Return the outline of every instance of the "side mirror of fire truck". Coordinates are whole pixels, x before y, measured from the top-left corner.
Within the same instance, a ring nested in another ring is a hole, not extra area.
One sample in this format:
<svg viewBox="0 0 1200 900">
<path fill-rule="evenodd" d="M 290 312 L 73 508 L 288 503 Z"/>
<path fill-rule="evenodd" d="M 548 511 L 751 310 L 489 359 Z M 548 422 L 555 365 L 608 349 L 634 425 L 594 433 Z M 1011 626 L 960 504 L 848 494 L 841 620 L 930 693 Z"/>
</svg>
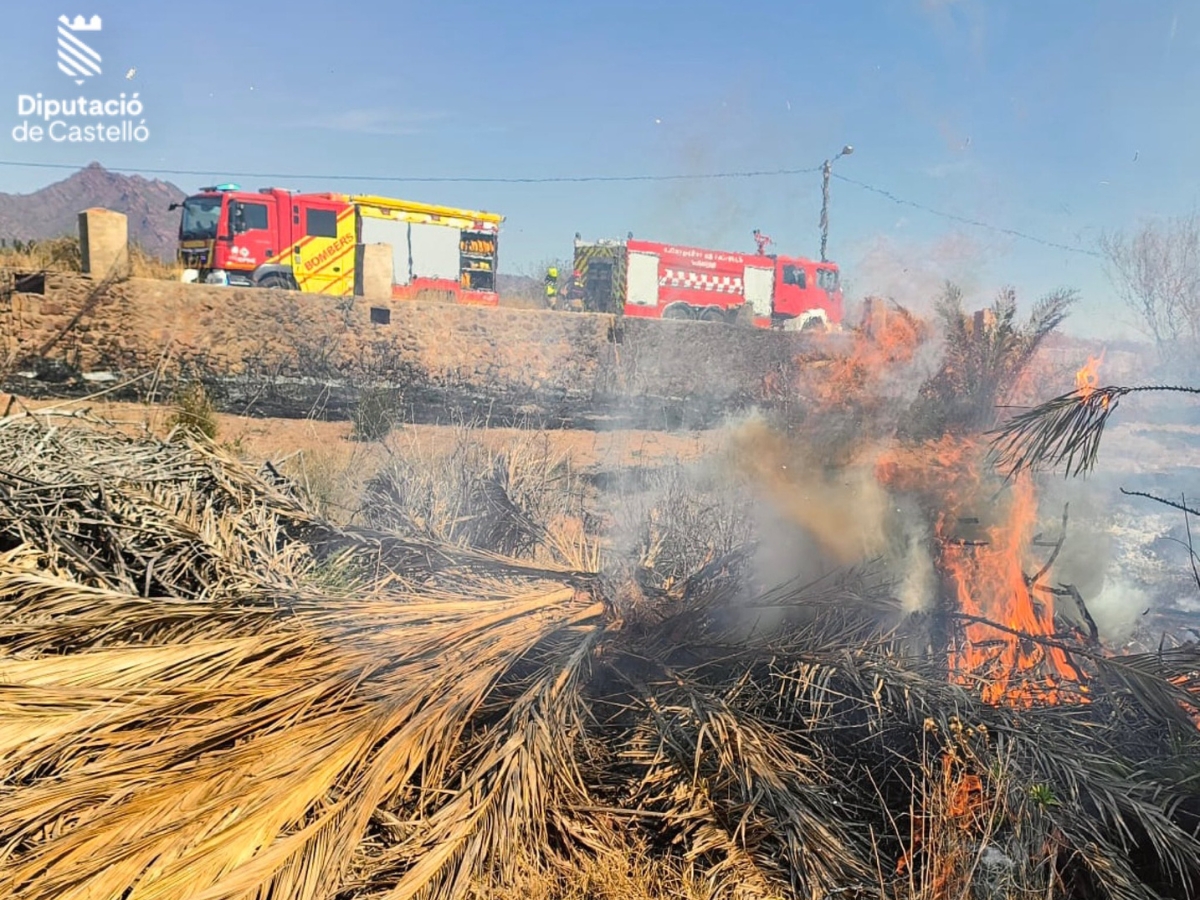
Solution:
<svg viewBox="0 0 1200 900">
<path fill-rule="evenodd" d="M 232 241 L 237 234 L 244 230 L 244 213 L 240 203 L 234 201 L 230 203 L 228 215 L 228 233 L 223 240 Z"/>
</svg>

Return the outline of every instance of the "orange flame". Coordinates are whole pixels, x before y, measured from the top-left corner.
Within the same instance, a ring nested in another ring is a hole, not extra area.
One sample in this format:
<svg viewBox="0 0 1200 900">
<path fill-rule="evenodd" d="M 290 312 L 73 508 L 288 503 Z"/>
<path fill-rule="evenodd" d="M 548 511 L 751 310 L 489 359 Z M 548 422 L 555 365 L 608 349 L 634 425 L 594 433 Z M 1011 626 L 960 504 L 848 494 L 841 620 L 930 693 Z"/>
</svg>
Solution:
<svg viewBox="0 0 1200 900">
<path fill-rule="evenodd" d="M 1034 568 L 1030 550 L 1037 521 L 1037 505 L 1033 482 L 1027 472 L 1017 476 L 1003 493 L 984 474 L 984 449 L 969 442 L 949 438 L 918 448 L 893 452 L 879 462 L 876 472 L 881 481 L 896 489 L 917 492 L 936 510 L 937 565 L 943 575 L 945 597 L 960 623 L 948 647 L 951 678 L 960 683 L 979 686 L 983 701 L 1023 706 L 1083 698 L 1085 687 L 1067 684 L 1080 680 L 1064 651 L 1054 646 L 1055 623 L 1053 595 L 1036 592 L 1025 575 Z"/>
<path fill-rule="evenodd" d="M 921 344 L 928 337 L 926 325 L 918 320 L 902 313 L 888 310 L 880 304 L 875 304 L 872 319 L 855 331 L 849 353 L 837 356 L 824 365 L 820 376 L 811 385 L 811 399 L 822 405 L 840 405 L 853 398 L 861 402 L 872 396 L 873 390 L 890 367 L 902 365 L 912 360 Z"/>
<path fill-rule="evenodd" d="M 875 476 L 881 486 L 919 498 L 935 527 L 935 567 L 942 577 L 937 606 L 948 614 L 945 644 L 952 681 L 977 688 L 985 702 L 1023 706 L 1071 701 L 1087 702 L 1087 689 L 1066 651 L 1056 643 L 1055 596 L 1033 584 L 1028 576 L 1045 563 L 1032 551 L 1039 510 L 1031 475 L 1023 472 L 1006 485 L 991 476 L 986 465 L 987 449 L 982 440 L 950 436 L 919 446 L 893 446 L 876 459 Z M 885 400 L 877 391 L 889 369 L 912 361 L 926 336 L 925 324 L 872 302 L 847 354 L 822 362 L 819 375 L 811 380 L 809 400 L 819 406 L 843 407 L 851 403 L 868 408 Z M 1077 372 L 1076 385 L 1084 402 L 1097 390 L 1103 351 Z"/>
<path fill-rule="evenodd" d="M 1087 363 L 1076 372 L 1076 388 L 1082 399 L 1086 401 L 1096 389 L 1099 383 L 1098 370 L 1099 366 L 1103 361 L 1105 352 L 1103 349 L 1099 357 L 1089 356 Z"/>
<path fill-rule="evenodd" d="M 1026 473 L 1015 478 L 1009 498 L 994 524 L 984 530 L 984 540 L 970 545 L 949 540 L 950 527 L 944 515 L 937 532 L 947 541 L 942 550 L 942 565 L 955 591 L 959 611 L 969 619 L 951 648 L 951 669 L 965 682 L 981 680 L 983 701 L 1027 706 L 1036 700 L 1059 701 L 1058 684 L 1077 680 L 1063 650 L 1022 637 L 1051 638 L 1055 632 L 1053 597 L 1036 598 L 1025 574 L 1025 564 L 1036 523 L 1036 503 L 1032 482 Z M 973 618 L 995 623 L 1009 630 L 1000 630 Z"/>
</svg>

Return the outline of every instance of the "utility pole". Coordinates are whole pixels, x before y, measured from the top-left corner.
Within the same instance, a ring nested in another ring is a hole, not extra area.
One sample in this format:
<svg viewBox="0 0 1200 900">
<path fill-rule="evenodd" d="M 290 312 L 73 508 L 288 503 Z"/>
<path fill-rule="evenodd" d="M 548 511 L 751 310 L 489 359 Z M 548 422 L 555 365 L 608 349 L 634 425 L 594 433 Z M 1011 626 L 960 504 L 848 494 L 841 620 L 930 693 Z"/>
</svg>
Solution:
<svg viewBox="0 0 1200 900">
<path fill-rule="evenodd" d="M 829 191 L 832 168 L 832 162 L 844 155 L 849 155 L 853 153 L 853 147 L 847 143 L 838 154 L 831 159 L 825 160 L 822 169 L 823 184 L 822 189 L 822 204 L 820 218 L 821 239 L 820 248 L 820 258 L 823 263 L 827 261 L 826 251 L 828 232 L 828 217 Z"/>
</svg>

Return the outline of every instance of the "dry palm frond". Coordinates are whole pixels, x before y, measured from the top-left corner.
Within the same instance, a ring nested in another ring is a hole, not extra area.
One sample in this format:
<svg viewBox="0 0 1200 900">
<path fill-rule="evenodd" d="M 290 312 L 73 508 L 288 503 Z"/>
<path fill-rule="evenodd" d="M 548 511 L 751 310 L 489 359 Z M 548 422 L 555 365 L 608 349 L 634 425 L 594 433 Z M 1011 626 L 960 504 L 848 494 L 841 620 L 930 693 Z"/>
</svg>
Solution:
<svg viewBox="0 0 1200 900">
<path fill-rule="evenodd" d="M 1200 394 L 1200 388 L 1177 386 L 1146 386 L 1132 387 L 1106 386 L 1064 394 L 1014 417 L 994 431 L 993 456 L 998 466 L 1012 473 L 1025 469 L 1064 465 L 1068 477 L 1089 472 L 1094 468 L 1104 430 L 1123 397 L 1136 393 L 1165 392 Z"/>
<path fill-rule="evenodd" d="M 835 896 L 909 900 L 913 884 L 975 886 L 985 848 L 1003 848 L 1017 895 L 1118 898 L 1193 897 L 1200 877 L 1200 735 L 1190 722 L 1200 688 L 1200 651 L 1191 646 L 1140 657 L 1077 653 L 1094 682 L 1089 704 L 1023 710 L 989 706 L 965 686 L 948 683 L 940 662 L 905 653 L 922 622 L 902 616 L 890 584 L 872 568 L 753 591 L 749 547 L 724 548 L 669 583 L 646 578 L 647 614 L 622 620 L 611 595 L 617 576 L 381 528 L 336 528 L 309 512 L 295 495 L 200 445 L 150 443 L 21 420 L 0 427 L 0 891 L 17 900 L 94 897 L 313 900 L 388 897 L 457 900 L 542 877 L 566 895 L 580 886 L 563 875 L 637 844 L 649 865 L 712 897 Z M 954 806 L 959 784 L 973 785 L 981 812 L 935 828 L 930 811 Z"/>
</svg>

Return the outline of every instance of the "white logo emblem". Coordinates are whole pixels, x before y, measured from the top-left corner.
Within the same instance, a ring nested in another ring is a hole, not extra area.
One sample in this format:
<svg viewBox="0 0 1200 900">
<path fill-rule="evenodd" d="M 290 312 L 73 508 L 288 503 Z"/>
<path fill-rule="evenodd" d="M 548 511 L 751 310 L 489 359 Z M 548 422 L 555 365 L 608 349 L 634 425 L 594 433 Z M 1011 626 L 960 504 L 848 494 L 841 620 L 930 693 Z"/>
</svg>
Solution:
<svg viewBox="0 0 1200 900">
<path fill-rule="evenodd" d="M 85 79 L 101 73 L 100 64 L 102 56 L 76 36 L 80 32 L 100 32 L 102 24 L 100 16 L 94 14 L 89 22 L 81 15 L 77 15 L 72 22 L 66 15 L 61 15 L 58 20 L 58 68 L 73 79 L 77 85 L 82 85 Z"/>
</svg>

